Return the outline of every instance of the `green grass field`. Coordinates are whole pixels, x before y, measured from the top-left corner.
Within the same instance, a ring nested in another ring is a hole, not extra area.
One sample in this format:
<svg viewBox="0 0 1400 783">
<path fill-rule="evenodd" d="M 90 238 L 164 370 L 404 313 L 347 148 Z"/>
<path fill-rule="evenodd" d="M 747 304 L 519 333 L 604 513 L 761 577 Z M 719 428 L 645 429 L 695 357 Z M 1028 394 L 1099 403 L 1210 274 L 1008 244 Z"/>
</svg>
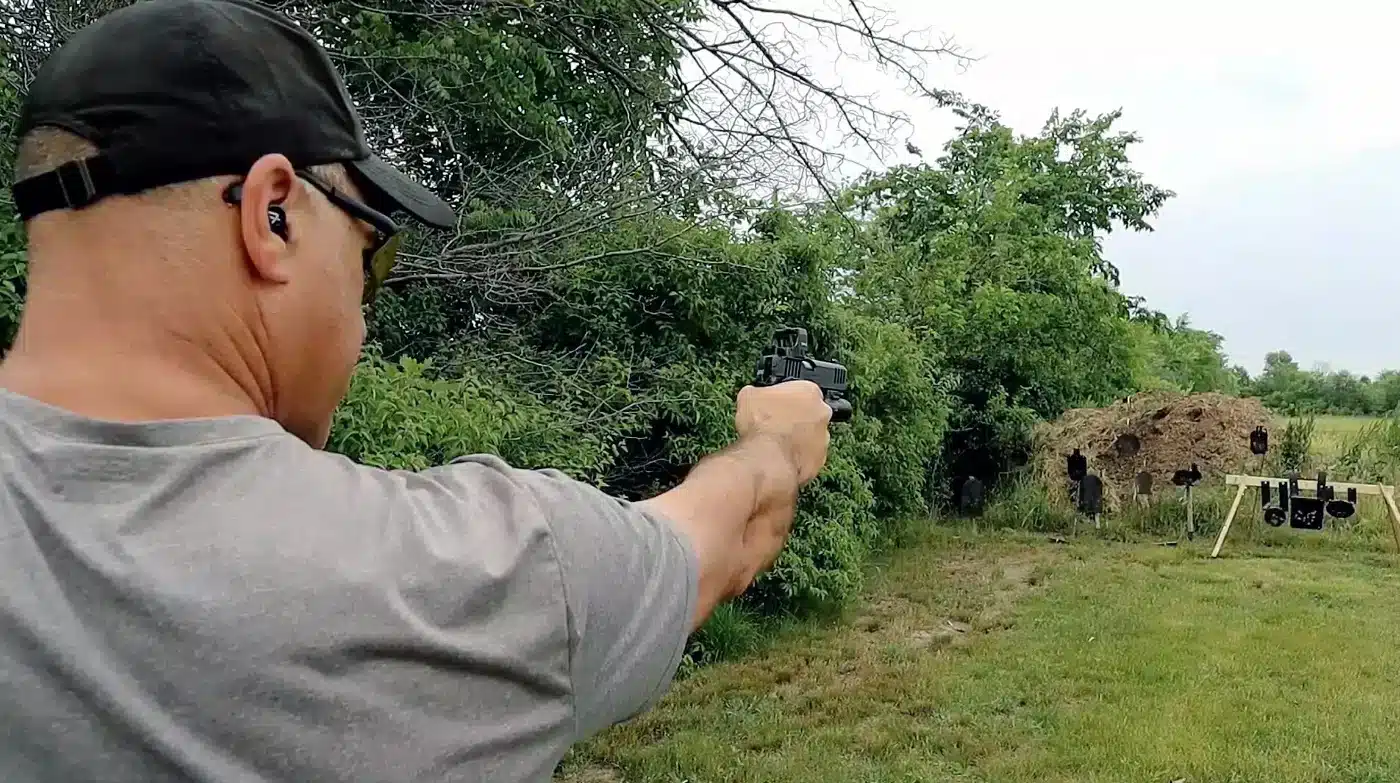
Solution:
<svg viewBox="0 0 1400 783">
<path fill-rule="evenodd" d="M 1340 416 L 1325 415 L 1316 417 L 1317 427 L 1319 434 L 1323 432 L 1342 435 L 1354 434 L 1362 429 L 1367 424 L 1376 420 L 1376 417 L 1364 416 Z M 1280 422 L 1287 422 L 1285 418 Z"/>
<path fill-rule="evenodd" d="M 1376 420 L 1374 417 L 1358 416 L 1328 416 L 1316 416 L 1312 452 L 1315 457 L 1326 462 L 1340 455 L 1345 448 L 1348 439 L 1355 437 L 1366 425 Z M 1281 434 L 1288 421 L 1287 417 L 1279 417 L 1275 422 L 1272 433 Z"/>
<path fill-rule="evenodd" d="M 1281 531 L 1271 547 L 1241 542 L 1216 561 L 1206 559 L 1208 540 L 1183 548 L 1103 541 L 1086 536 L 1067 544 L 1050 544 L 1043 535 L 939 531 L 902 553 L 879 573 L 866 599 L 835 621 L 789 628 L 740 661 L 706 667 L 677 684 L 658 709 L 577 749 L 565 767 L 565 781 L 773 781 L 1166 781 L 1371 782 L 1400 780 L 1400 734 L 1391 727 L 1400 702 L 1400 576 L 1393 556 L 1375 548 L 1332 547 L 1322 535 Z"/>
</svg>

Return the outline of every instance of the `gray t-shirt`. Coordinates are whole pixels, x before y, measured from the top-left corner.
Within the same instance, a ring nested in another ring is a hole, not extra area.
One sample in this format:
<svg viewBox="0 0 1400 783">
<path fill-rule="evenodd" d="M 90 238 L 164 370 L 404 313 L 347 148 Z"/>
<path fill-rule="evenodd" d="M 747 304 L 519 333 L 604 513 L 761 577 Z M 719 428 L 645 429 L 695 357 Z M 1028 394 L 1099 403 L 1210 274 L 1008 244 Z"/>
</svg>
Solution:
<svg viewBox="0 0 1400 783">
<path fill-rule="evenodd" d="M 665 521 L 555 472 L 514 470 L 494 457 L 475 456 L 419 473 L 377 470 L 308 447 L 268 419 L 248 417 L 132 424 L 94 421 L 0 390 L 0 781 L 244 782 L 546 781 L 571 743 L 643 711 L 665 692 L 678 666 L 697 599 L 698 561 L 687 541 Z"/>
</svg>

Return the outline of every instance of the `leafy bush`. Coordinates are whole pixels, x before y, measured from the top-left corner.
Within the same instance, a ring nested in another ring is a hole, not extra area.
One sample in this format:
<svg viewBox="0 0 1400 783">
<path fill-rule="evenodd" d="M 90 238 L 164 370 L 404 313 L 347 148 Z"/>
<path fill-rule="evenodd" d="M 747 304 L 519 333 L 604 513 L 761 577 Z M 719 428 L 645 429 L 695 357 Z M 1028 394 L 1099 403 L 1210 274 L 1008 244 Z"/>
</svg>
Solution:
<svg viewBox="0 0 1400 783">
<path fill-rule="evenodd" d="M 0 357 L 5 353 L 15 336 L 22 308 L 25 289 L 26 257 L 23 242 L 23 233 L 17 221 L 0 219 Z"/>
<path fill-rule="evenodd" d="M 371 354 L 357 368 L 348 395 L 336 414 L 329 448 L 365 464 L 392 469 L 421 470 L 468 454 L 493 453 L 520 467 L 553 467 L 582 478 L 599 475 L 607 466 L 611 454 L 597 438 L 568 425 L 555 411 L 528 395 L 492 384 L 473 374 L 447 379 L 432 377 L 432 365 L 407 358 L 391 364 Z"/>
<path fill-rule="evenodd" d="M 851 313 L 842 319 L 843 349 L 840 356 L 850 371 L 850 395 L 856 413 L 838 446 L 850 456 L 860 473 L 868 479 L 874 502 L 873 513 L 882 520 L 895 520 L 927 512 L 947 429 L 948 399 L 936 376 L 936 368 L 908 329 Z"/>
</svg>

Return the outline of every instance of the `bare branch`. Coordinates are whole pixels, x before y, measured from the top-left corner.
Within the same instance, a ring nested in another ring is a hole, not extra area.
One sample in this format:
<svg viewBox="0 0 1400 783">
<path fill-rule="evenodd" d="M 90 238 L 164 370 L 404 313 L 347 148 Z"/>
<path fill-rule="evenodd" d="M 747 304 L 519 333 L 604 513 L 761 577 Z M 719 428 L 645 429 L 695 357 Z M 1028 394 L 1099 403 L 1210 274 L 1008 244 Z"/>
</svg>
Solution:
<svg viewBox="0 0 1400 783">
<path fill-rule="evenodd" d="M 391 285 L 452 282 L 489 323 L 498 309 L 526 306 L 545 294 L 552 276 L 580 266 L 629 258 L 666 257 L 669 233 L 635 238 L 611 235 L 625 226 L 668 220 L 679 226 L 719 219 L 736 226 L 749 206 L 735 200 L 735 193 L 798 202 L 833 198 L 854 152 L 881 157 L 906 141 L 909 117 L 816 75 L 814 51 L 873 64 L 907 91 L 940 105 L 957 104 L 957 95 L 928 85 L 925 70 L 932 59 L 970 60 L 950 42 L 899 30 L 891 14 L 857 0 L 827 0 L 824 11 L 808 0 L 627 0 L 605 14 L 568 0 L 545 3 L 523 0 L 263 0 L 299 21 L 322 40 L 343 72 L 376 149 L 455 203 L 462 220 L 453 236 L 413 234 Z M 0 0 L 0 73 L 17 92 L 27 84 L 52 49 L 83 25 L 131 0 Z M 482 50 L 462 52 L 436 41 L 501 39 L 506 70 L 486 68 Z M 559 108 L 557 120 L 541 124 L 528 110 L 607 95 L 580 108 Z M 497 97 L 515 81 L 537 85 L 537 93 Z M 516 76 L 508 68 L 538 68 L 544 58 L 549 68 Z"/>
</svg>

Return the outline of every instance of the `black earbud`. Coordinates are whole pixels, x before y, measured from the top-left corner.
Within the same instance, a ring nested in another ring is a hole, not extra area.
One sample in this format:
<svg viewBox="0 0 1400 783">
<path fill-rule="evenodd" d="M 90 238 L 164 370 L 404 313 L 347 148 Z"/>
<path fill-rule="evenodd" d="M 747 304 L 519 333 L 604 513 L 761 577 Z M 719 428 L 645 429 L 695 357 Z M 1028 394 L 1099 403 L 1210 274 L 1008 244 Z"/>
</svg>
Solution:
<svg viewBox="0 0 1400 783">
<path fill-rule="evenodd" d="M 282 207 L 277 205 L 270 205 L 268 208 L 268 217 L 270 230 L 285 241 L 289 239 L 287 215 Z"/>
</svg>

